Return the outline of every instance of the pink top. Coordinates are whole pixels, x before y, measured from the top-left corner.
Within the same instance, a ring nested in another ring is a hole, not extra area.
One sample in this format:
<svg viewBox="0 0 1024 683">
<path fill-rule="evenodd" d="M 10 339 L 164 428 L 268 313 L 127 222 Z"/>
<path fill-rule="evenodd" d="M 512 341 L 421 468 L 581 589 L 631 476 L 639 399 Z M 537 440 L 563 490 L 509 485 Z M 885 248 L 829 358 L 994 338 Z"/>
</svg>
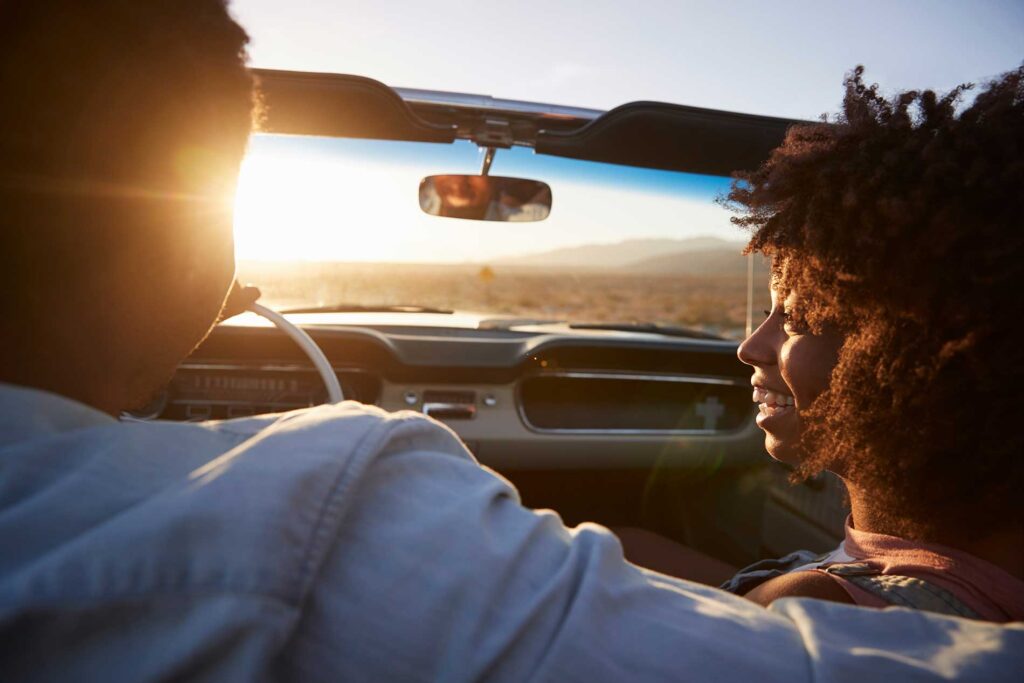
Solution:
<svg viewBox="0 0 1024 683">
<path fill-rule="evenodd" d="M 822 571 L 825 566 L 852 562 L 867 563 L 884 575 L 906 576 L 921 579 L 946 590 L 985 619 L 994 622 L 1024 621 L 1024 583 L 1004 570 L 986 561 L 956 549 L 936 544 L 918 543 L 891 536 L 854 529 L 848 517 L 845 530 L 845 539 L 838 549 L 821 563 L 807 568 Z M 828 574 L 844 588 L 857 605 L 885 608 L 889 603 L 840 576 Z"/>
</svg>

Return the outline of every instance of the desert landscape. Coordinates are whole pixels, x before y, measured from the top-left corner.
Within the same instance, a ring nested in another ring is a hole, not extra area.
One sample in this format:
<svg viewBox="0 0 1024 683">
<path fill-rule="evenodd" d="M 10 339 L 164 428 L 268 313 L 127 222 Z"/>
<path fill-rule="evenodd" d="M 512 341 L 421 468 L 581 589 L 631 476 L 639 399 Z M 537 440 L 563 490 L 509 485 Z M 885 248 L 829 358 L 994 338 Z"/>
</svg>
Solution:
<svg viewBox="0 0 1024 683">
<path fill-rule="evenodd" d="M 439 264 L 302 262 L 240 262 L 239 280 L 261 286 L 265 303 L 283 309 L 296 306 L 349 304 L 376 305 L 413 305 L 541 319 L 569 320 L 575 322 L 647 322 L 698 328 L 733 338 L 742 337 L 746 318 L 747 259 L 740 254 L 743 245 L 711 238 L 687 240 L 635 240 L 609 245 L 587 245 L 482 263 Z M 759 258 L 755 262 L 754 312 L 770 307 L 767 268 Z"/>
</svg>

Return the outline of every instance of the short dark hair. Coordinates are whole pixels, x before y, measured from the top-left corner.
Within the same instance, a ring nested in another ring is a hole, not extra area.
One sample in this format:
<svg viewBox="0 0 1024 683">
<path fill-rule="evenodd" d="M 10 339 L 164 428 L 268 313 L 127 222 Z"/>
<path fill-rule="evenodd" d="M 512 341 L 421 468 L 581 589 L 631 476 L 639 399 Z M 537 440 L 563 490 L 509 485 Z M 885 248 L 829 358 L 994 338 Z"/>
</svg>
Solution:
<svg viewBox="0 0 1024 683">
<path fill-rule="evenodd" d="M 804 413 L 806 453 L 799 474 L 808 475 L 839 463 L 849 480 L 869 493 L 885 515 L 889 530 L 908 536 L 935 535 L 938 529 L 1020 526 L 1024 519 L 1019 493 L 1024 487 L 1024 433 L 1016 419 L 1024 371 L 1019 331 L 1024 312 L 1024 231 L 1020 222 L 1024 183 L 1024 66 L 989 83 L 966 108 L 960 104 L 970 85 L 939 95 L 929 90 L 902 92 L 889 99 L 864 83 L 860 66 L 847 77 L 843 113 L 834 119 L 791 128 L 784 143 L 758 171 L 739 175 L 728 198 L 746 214 L 732 220 L 754 232 L 748 249 L 772 256 L 775 280 L 784 295 L 795 288 L 804 304 L 789 313 L 816 332 L 831 326 L 846 337 L 828 390 Z"/>
<path fill-rule="evenodd" d="M 230 18 L 224 0 L 0 0 L 0 90 L 5 104 L 0 110 L 0 162 L 4 174 L 139 180 L 145 173 L 166 171 L 170 148 L 183 140 L 241 154 L 251 123 L 253 83 L 245 66 L 247 34 Z"/>
<path fill-rule="evenodd" d="M 231 17 L 223 0 L 0 0 L 0 245 L 0 287 L 5 293 L 5 317 L 21 318 L 38 305 L 49 277 L 40 268 L 68 276 L 73 268 L 95 268 L 101 261 L 83 257 L 83 249 L 99 255 L 140 236 L 135 202 L 185 191 L 188 173 L 200 167 L 224 170 L 217 176 L 233 182 L 252 123 L 254 83 L 246 65 L 247 34 Z"/>
</svg>

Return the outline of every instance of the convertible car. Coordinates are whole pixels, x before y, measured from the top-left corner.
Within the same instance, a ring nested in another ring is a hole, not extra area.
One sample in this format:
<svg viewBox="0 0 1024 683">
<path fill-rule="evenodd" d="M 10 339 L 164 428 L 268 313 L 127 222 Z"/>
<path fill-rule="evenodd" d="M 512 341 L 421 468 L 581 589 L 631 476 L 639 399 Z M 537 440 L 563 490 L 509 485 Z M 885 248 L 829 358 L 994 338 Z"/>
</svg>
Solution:
<svg viewBox="0 0 1024 683">
<path fill-rule="evenodd" d="M 780 143 L 791 120 L 652 102 L 635 102 L 604 111 L 504 100 L 483 96 L 392 88 L 370 79 L 345 75 L 259 70 L 263 117 L 241 177 L 236 228 L 243 276 L 263 288 L 263 301 L 313 338 L 345 398 L 394 410 L 419 410 L 449 424 L 479 460 L 516 484 L 526 505 L 554 509 L 570 524 L 591 520 L 616 528 L 642 528 L 684 543 L 736 567 L 798 548 L 827 550 L 839 542 L 845 513 L 839 484 L 827 477 L 792 486 L 784 468 L 765 455 L 762 434 L 755 428 L 749 369 L 736 359 L 737 344 L 767 297 L 764 264 L 740 255 L 743 237 L 728 224 L 727 212 L 714 201 L 728 185 L 730 172 L 755 167 Z M 205 420 L 292 409 L 331 400 L 323 375 L 293 338 L 253 313 L 225 320 L 179 369 L 167 389 L 133 419 Z M 267 235 L 306 240 L 303 225 L 313 222 L 359 264 L 335 257 L 285 267 L 267 258 L 288 254 L 289 245 Z M 511 199 L 471 215 L 442 196 L 454 182 L 463 188 L 499 188 Z M 661 220 L 679 221 L 681 240 L 634 237 Z M 618 234 L 605 229 L 613 221 L 640 224 Z M 429 253 L 434 266 L 412 264 L 417 253 Z M 703 236 L 691 237 L 698 221 L 709 221 Z M 372 187 L 373 182 L 395 185 L 395 195 Z M 288 186 L 293 195 L 270 196 Z"/>
</svg>

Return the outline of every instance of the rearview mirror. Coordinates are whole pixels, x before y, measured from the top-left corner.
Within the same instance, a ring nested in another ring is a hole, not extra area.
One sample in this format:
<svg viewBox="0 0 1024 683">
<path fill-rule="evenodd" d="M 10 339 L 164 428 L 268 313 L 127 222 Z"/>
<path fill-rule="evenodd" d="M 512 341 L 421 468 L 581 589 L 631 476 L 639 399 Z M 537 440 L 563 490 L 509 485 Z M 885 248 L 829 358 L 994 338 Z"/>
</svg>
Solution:
<svg viewBox="0 0 1024 683">
<path fill-rule="evenodd" d="M 551 189 L 546 183 L 534 180 L 484 175 L 436 175 L 424 178 L 420 183 L 419 200 L 421 209 L 429 215 L 478 220 L 513 222 L 528 222 L 545 220 L 548 216 L 552 205 Z"/>
</svg>

